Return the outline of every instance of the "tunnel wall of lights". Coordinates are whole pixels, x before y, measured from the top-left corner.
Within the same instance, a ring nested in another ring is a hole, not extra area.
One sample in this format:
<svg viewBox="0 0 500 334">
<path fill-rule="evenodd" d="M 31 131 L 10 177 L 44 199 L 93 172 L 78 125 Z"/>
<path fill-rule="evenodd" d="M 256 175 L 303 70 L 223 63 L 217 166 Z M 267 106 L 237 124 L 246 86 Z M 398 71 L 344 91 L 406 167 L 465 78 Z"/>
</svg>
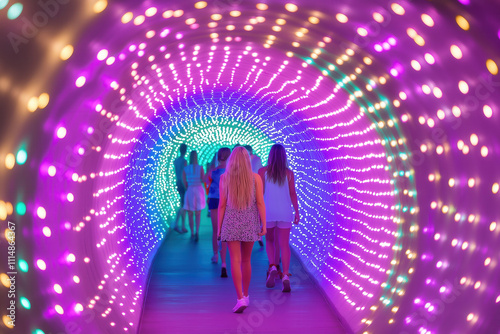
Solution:
<svg viewBox="0 0 500 334">
<path fill-rule="evenodd" d="M 172 165 L 181 143 L 198 152 L 202 165 L 209 163 L 219 147 L 250 144 L 265 164 L 271 145 L 281 142 L 287 149 L 290 168 L 294 171 L 302 220 L 291 236 L 292 247 L 336 311 L 348 331 L 359 333 L 424 333 L 493 332 L 499 329 L 493 315 L 500 311 L 497 228 L 499 187 L 498 154 L 498 48 L 477 36 L 473 27 L 482 23 L 467 11 L 467 0 L 445 10 L 427 2 L 395 1 L 295 1 L 291 4 L 276 1 L 152 3 L 97 1 L 96 17 L 86 25 L 78 39 L 60 49 L 61 67 L 54 73 L 51 87 L 24 103 L 24 110 L 34 113 L 17 136 L 15 145 L 2 147 L 0 220 L 16 222 L 19 311 L 15 330 L 38 334 L 58 332 L 137 332 L 150 267 L 172 221 L 179 202 Z M 0 275 L 5 292 L 10 287 L 7 265 Z M 12 328 L 6 311 L 1 311 L 3 329 Z M 8 228 L 1 245 L 7 250 Z"/>
</svg>

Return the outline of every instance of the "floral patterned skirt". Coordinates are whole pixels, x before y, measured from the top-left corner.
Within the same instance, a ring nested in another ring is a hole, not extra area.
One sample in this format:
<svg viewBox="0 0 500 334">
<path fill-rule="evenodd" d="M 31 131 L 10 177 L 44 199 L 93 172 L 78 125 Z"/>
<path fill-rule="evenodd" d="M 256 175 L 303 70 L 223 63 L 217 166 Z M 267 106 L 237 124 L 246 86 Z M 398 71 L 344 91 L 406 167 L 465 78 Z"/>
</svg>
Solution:
<svg viewBox="0 0 500 334">
<path fill-rule="evenodd" d="M 221 231 L 221 241 L 238 241 L 253 242 L 258 240 L 258 234 L 261 230 L 260 225 L 260 219 L 256 203 L 255 202 L 245 209 L 236 209 L 227 205 L 223 220 Z"/>
</svg>

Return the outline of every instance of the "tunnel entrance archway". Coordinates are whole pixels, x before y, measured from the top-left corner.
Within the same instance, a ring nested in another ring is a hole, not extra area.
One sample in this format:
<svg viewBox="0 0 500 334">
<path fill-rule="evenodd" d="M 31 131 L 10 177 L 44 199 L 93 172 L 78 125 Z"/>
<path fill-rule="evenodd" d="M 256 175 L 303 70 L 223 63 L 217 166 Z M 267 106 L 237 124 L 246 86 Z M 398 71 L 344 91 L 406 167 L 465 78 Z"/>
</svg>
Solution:
<svg viewBox="0 0 500 334">
<path fill-rule="evenodd" d="M 405 280 L 398 275 L 400 246 L 399 216 L 410 209 L 402 204 L 402 198 L 394 189 L 400 178 L 409 178 L 410 170 L 391 171 L 387 166 L 388 159 L 400 159 L 400 153 L 392 153 L 393 147 L 395 123 L 374 120 L 390 116 L 386 99 L 378 97 L 379 102 L 373 103 L 357 87 L 355 74 L 348 75 L 341 72 L 329 75 L 302 60 L 271 52 L 269 56 L 260 56 L 264 49 L 254 44 L 191 45 L 186 42 L 183 47 L 173 51 L 160 51 L 166 60 L 156 60 L 158 51 L 154 48 L 128 46 L 121 68 L 126 69 L 119 80 L 112 80 L 114 68 L 105 69 L 99 74 L 109 91 L 90 104 L 98 118 L 109 118 L 112 122 L 108 136 L 98 151 L 96 146 L 85 148 L 101 155 L 99 171 L 92 179 L 94 201 L 89 208 L 88 220 L 97 249 L 96 256 L 108 259 L 111 268 L 101 264 L 102 277 L 96 287 L 129 284 L 130 294 L 139 300 L 149 266 L 166 227 L 162 222 L 162 212 L 158 209 L 155 183 L 161 160 L 162 140 L 196 130 L 196 123 L 207 124 L 218 118 L 252 124 L 273 141 L 280 141 L 289 148 L 291 166 L 296 171 L 299 195 L 305 223 L 292 237 L 292 244 L 299 252 L 334 304 L 347 306 L 349 310 L 343 315 L 350 322 L 363 320 L 381 297 L 383 307 L 390 307 L 399 291 L 396 286 L 405 284 Z M 78 133 L 65 141 L 76 141 L 76 152 L 80 151 Z M 87 84 L 82 87 L 90 97 L 95 94 Z M 180 57 L 180 63 L 172 62 L 172 57 Z M 217 108 L 213 105 L 230 106 L 226 108 Z M 77 226 L 82 232 L 88 227 Z M 78 172 L 77 181 L 83 178 Z"/>
<path fill-rule="evenodd" d="M 390 325 L 403 329 L 425 322 L 425 330 L 456 325 L 442 316 L 431 314 L 426 306 L 443 295 L 437 285 L 448 277 L 460 275 L 452 291 L 472 282 L 478 289 L 460 295 L 475 301 L 487 285 L 459 263 L 479 263 L 484 271 L 490 269 L 492 246 L 479 255 L 479 246 L 470 241 L 475 231 L 485 227 L 484 235 L 495 236 L 497 217 L 488 210 L 494 206 L 494 198 L 463 203 L 473 190 L 477 199 L 498 194 L 498 181 L 494 173 L 479 177 L 467 165 L 474 151 L 479 159 L 491 157 L 493 148 L 477 129 L 489 129 L 497 107 L 491 96 L 474 96 L 475 87 L 483 90 L 489 74 L 495 72 L 488 51 L 478 48 L 472 58 L 469 45 L 481 45 L 470 36 L 454 32 L 454 16 L 450 21 L 430 6 L 404 2 L 393 5 L 380 2 L 362 11 L 346 3 L 316 5 L 324 11 L 314 12 L 313 4 L 303 6 L 297 15 L 275 2 L 258 8 L 252 3 L 239 4 L 240 17 L 224 12 L 217 21 L 185 4 L 173 9 L 158 8 L 154 15 L 145 15 L 148 8 L 135 8 L 130 21 L 104 25 L 125 33 L 107 44 L 111 31 L 98 37 L 94 30 L 83 35 L 82 44 L 93 46 L 77 52 L 65 69 L 66 80 L 55 90 L 51 112 L 42 128 L 51 147 L 29 152 L 40 172 L 36 193 L 27 207 L 33 214 L 35 260 L 43 259 L 57 276 L 69 278 L 63 290 L 77 299 L 78 303 L 47 291 L 45 307 L 52 316 L 64 309 L 63 321 L 79 321 L 82 307 L 88 312 L 96 302 L 120 297 L 140 304 L 146 267 L 164 226 L 138 227 L 151 242 L 143 249 L 128 250 L 126 234 L 133 227 L 124 223 L 124 175 L 129 170 L 128 161 L 145 129 L 162 103 L 184 103 L 190 95 L 228 88 L 286 106 L 312 134 L 313 140 L 288 137 L 302 177 L 318 174 L 325 176 L 325 183 L 310 182 L 302 187 L 315 189 L 303 194 L 307 201 L 321 203 L 309 208 L 318 221 L 326 221 L 326 209 L 337 217 L 322 229 L 311 227 L 293 239 L 294 246 L 301 250 L 329 296 L 338 296 L 352 328 L 370 332 Z M 134 315 L 128 319 L 114 311 L 98 324 L 135 329 Z M 457 324 L 479 324 L 481 306 L 469 311 L 465 306 L 459 310 L 466 313 Z M 419 190 L 440 189 L 438 193 L 420 200 L 423 205 L 416 205 L 416 182 Z M 79 262 L 105 257 L 91 272 L 87 262 L 72 264 L 74 254 Z M 434 39 L 433 32 L 437 28 L 453 37 L 448 41 Z M 85 292 L 71 279 L 76 275 L 88 278 Z M 51 132 L 62 126 L 71 129 L 62 139 Z M 385 20 L 374 33 L 365 21 Z M 387 249 L 382 261 L 370 246 Z M 430 239 L 418 245 L 424 250 L 417 252 L 415 236 Z M 36 275 L 58 285 L 42 269 Z M 206 29 L 202 16 L 218 24 Z M 439 271 L 431 276 L 414 265 Z M 326 9 L 338 14 L 335 21 L 326 16 Z M 326 169 L 313 166 L 321 160 L 327 163 Z M 127 280 L 119 294 L 113 288 Z M 111 286 L 109 293 L 99 296 L 99 292 Z M 322 157 L 301 157 L 312 152 Z M 393 203 L 384 202 L 386 196 L 395 199 Z M 191 16 L 197 19 L 195 23 L 187 24 Z M 464 174 L 459 174 L 457 166 L 464 167 Z M 449 168 L 451 157 L 456 168 Z M 244 90 L 250 86 L 264 89 Z M 396 241 L 387 241 L 376 233 Z M 413 290 L 407 290 L 413 278 Z M 336 228 L 333 238 L 329 228 Z M 384 280 L 377 279 L 377 269 Z M 93 298 L 84 306 L 86 297 Z"/>
<path fill-rule="evenodd" d="M 131 72 L 123 82 L 109 80 L 109 93 L 93 106 L 100 116 L 115 119 L 107 143 L 101 148 L 103 158 L 99 169 L 108 171 L 95 178 L 94 188 L 95 206 L 94 233 L 100 252 L 111 259 L 122 253 L 114 262 L 116 267 L 125 257 L 133 264 L 128 267 L 137 283 L 143 281 L 153 255 L 166 229 L 156 203 L 155 183 L 164 143 L 185 131 L 192 132 L 198 124 L 209 124 L 215 120 L 247 122 L 261 131 L 272 140 L 279 140 L 290 149 L 290 163 L 296 172 L 300 198 L 307 222 L 292 238 L 292 243 L 306 260 L 334 303 L 347 303 L 352 310 L 348 317 L 356 318 L 371 312 L 372 302 L 379 296 L 387 307 L 391 307 L 394 295 L 401 291 L 393 287 L 406 281 L 396 271 L 400 249 L 399 212 L 409 211 L 409 207 L 401 205 L 400 195 L 394 191 L 395 184 L 410 176 L 409 171 L 391 172 L 385 163 L 396 156 L 391 151 L 390 126 L 382 126 L 372 119 L 383 116 L 380 104 L 362 103 L 359 91 L 350 75 L 337 82 L 314 67 L 302 67 L 303 62 L 278 55 L 264 58 L 261 65 L 249 67 L 250 71 L 241 66 L 226 70 L 233 64 L 261 61 L 257 53 L 248 47 L 231 50 L 223 46 L 216 48 L 210 47 L 209 57 L 194 70 L 186 58 L 178 65 L 135 61 L 130 62 Z M 196 45 L 189 49 L 186 45 L 183 50 L 199 54 L 203 49 Z M 148 66 L 155 69 L 155 77 L 149 77 Z M 276 74 L 267 68 L 278 68 Z M 379 138 L 388 130 L 388 137 Z M 129 243 L 119 246 L 125 238 Z M 125 219 L 115 218 L 124 213 Z M 292 70 L 292 66 L 300 66 L 298 70 Z M 218 108 L 213 105 L 228 106 Z"/>
</svg>

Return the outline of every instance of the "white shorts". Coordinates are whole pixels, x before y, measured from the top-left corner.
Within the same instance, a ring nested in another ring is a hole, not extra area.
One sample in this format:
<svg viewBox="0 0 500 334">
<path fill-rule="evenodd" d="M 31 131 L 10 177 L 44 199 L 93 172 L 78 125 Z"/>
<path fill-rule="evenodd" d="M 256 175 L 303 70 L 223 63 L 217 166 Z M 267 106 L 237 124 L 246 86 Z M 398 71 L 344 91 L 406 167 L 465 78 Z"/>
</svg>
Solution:
<svg viewBox="0 0 500 334">
<path fill-rule="evenodd" d="M 266 222 L 266 228 L 272 228 L 277 227 L 283 229 L 291 228 L 292 226 L 292 222 L 278 221 L 268 221 L 270 222 Z"/>
<path fill-rule="evenodd" d="M 193 186 L 188 187 L 185 196 L 185 200 L 183 209 L 190 211 L 199 211 L 205 208 L 205 191 L 203 185 Z"/>
</svg>

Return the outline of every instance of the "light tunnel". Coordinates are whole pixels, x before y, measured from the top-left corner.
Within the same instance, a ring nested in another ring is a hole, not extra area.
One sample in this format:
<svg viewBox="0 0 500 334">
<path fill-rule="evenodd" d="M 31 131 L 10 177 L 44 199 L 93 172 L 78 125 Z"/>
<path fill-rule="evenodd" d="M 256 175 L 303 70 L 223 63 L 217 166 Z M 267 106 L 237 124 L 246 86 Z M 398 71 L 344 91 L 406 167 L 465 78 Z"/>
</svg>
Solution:
<svg viewBox="0 0 500 334">
<path fill-rule="evenodd" d="M 302 220 L 291 236 L 291 246 L 351 333 L 497 333 L 500 296 L 498 274 L 499 193 L 498 72 L 500 27 L 494 16 L 500 11 L 499 3 L 469 0 L 452 1 L 236 1 L 180 2 L 96 1 L 78 5 L 58 0 L 25 5 L 20 17 L 2 23 L 1 29 L 13 34 L 3 44 L 2 65 L 37 49 L 44 55 L 22 87 L 13 79 L 21 64 L 0 75 L 0 93 L 11 100 L 14 112 L 6 112 L 2 147 L 0 218 L 6 235 L 0 242 L 5 255 L 12 239 L 9 228 L 15 227 L 16 260 L 13 268 L 6 255 L 2 260 L 2 333 L 137 333 L 152 260 L 169 229 L 178 206 L 173 165 L 181 142 L 198 151 L 202 164 L 208 163 L 220 147 L 249 143 L 265 164 L 271 145 L 281 142 L 288 151 L 290 169 L 294 170 Z M 17 319 L 13 327 L 8 311 L 12 271 L 16 277 Z M 12 2 L 0 0 L 5 21 Z M 38 33 L 28 39 L 26 24 L 36 25 Z M 48 22 L 39 25 L 43 12 Z"/>
</svg>

